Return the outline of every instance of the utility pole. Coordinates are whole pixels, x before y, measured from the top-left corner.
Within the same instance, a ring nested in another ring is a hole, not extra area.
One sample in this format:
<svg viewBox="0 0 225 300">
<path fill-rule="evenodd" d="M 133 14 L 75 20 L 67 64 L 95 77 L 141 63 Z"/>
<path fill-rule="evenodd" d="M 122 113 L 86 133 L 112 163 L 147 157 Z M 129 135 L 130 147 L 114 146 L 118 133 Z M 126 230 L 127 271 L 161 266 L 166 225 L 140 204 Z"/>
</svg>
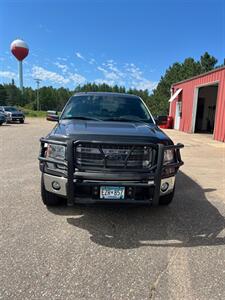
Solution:
<svg viewBox="0 0 225 300">
<path fill-rule="evenodd" d="M 40 106 L 39 93 L 40 82 L 43 80 L 37 78 L 33 80 L 37 81 L 36 82 L 37 86 L 36 92 L 37 91 L 36 97 L 36 101 L 37 111 L 41 110 L 40 109 Z"/>
</svg>

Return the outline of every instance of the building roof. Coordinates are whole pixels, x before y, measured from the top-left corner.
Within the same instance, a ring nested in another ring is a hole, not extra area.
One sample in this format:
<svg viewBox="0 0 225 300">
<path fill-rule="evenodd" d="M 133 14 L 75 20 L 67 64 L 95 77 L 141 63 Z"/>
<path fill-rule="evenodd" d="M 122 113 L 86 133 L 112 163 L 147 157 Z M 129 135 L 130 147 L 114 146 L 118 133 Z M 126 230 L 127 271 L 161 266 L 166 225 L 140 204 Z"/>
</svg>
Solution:
<svg viewBox="0 0 225 300">
<path fill-rule="evenodd" d="M 173 84 L 172 83 L 172 87 L 182 83 L 197 79 L 197 78 L 204 77 L 206 75 L 216 72 L 223 70 L 225 70 L 225 66 L 223 66 L 212 70 L 205 73 L 203 73 L 193 77 L 180 81 Z"/>
</svg>

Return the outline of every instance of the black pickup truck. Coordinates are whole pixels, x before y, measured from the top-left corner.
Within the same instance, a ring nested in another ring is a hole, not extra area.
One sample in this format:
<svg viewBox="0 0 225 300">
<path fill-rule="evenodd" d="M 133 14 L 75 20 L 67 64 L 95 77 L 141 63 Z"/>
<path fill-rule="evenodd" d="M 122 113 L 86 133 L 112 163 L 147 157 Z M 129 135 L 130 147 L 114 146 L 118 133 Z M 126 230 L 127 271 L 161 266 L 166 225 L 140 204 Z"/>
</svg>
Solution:
<svg viewBox="0 0 225 300">
<path fill-rule="evenodd" d="M 71 97 L 65 106 L 60 116 L 52 114 L 48 119 L 57 122 L 56 127 L 44 138 L 40 138 L 41 145 L 39 158 L 42 175 L 41 184 L 41 191 L 44 204 L 48 206 L 59 204 L 66 200 L 67 205 L 71 206 L 77 203 L 114 202 L 159 205 L 157 204 L 167 205 L 172 201 L 175 188 L 175 176 L 179 168 L 183 164 L 180 154 L 181 144 L 174 145 L 170 138 L 158 128 L 151 114 L 143 101 L 138 96 L 126 94 L 88 92 L 90 93 L 78 93 Z"/>
</svg>

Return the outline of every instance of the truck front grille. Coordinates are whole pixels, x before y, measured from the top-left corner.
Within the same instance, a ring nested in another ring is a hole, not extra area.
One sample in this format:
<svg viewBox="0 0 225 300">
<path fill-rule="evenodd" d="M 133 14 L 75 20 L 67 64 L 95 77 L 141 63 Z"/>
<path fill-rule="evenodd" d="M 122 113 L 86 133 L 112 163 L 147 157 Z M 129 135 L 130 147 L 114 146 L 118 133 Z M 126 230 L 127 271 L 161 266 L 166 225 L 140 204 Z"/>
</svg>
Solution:
<svg viewBox="0 0 225 300">
<path fill-rule="evenodd" d="M 75 164 L 77 168 L 90 169 L 122 169 L 120 168 L 128 169 L 146 169 L 151 167 L 152 165 L 154 154 L 154 149 L 148 145 L 142 145 L 120 144 L 95 143 L 87 142 L 83 142 L 75 144 L 74 152 L 75 158 Z"/>
</svg>

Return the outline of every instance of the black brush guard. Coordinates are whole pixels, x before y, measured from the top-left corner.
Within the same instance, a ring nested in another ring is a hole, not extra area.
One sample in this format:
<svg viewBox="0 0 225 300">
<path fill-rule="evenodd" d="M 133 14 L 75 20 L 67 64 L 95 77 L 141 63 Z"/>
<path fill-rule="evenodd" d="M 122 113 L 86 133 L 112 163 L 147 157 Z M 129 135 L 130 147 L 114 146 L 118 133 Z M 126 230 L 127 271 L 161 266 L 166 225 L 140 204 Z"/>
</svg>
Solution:
<svg viewBox="0 0 225 300">
<path fill-rule="evenodd" d="M 67 177 L 67 205 L 70 206 L 74 205 L 75 200 L 74 189 L 74 179 L 77 178 L 78 174 L 88 174 L 84 168 L 79 166 L 75 163 L 74 150 L 76 146 L 82 143 L 91 143 L 103 145 L 106 144 L 110 144 L 115 145 L 115 142 L 89 141 L 81 140 L 77 141 L 69 140 L 65 142 L 40 138 L 41 146 L 40 154 L 38 158 L 40 162 L 40 171 L 48 173 L 57 176 L 62 176 Z M 135 169 L 127 168 L 125 162 L 125 167 L 119 170 L 111 168 L 89 168 L 90 171 L 102 172 L 104 178 L 104 172 L 122 174 L 135 172 L 134 177 L 135 179 L 135 173 L 149 175 L 152 181 L 154 179 L 154 195 L 152 201 L 152 205 L 157 206 L 159 202 L 161 179 L 164 177 L 168 177 L 165 171 L 172 168 L 175 170 L 174 174 L 170 175 L 171 176 L 175 175 L 180 167 L 183 163 L 180 153 L 180 149 L 184 147 L 184 145 L 179 143 L 176 145 L 169 145 L 146 143 L 116 142 L 116 144 L 138 146 L 145 146 L 150 147 L 155 150 L 156 155 L 154 158 L 154 163 L 148 168 Z M 49 158 L 44 157 L 45 146 L 44 148 L 45 143 L 63 145 L 67 147 L 66 154 L 66 161 L 60 161 L 55 159 Z M 164 151 L 168 149 L 174 150 L 175 156 L 175 162 L 163 166 L 164 155 Z M 56 172 L 49 171 L 46 167 L 46 163 L 52 163 L 66 167 L 67 173 L 63 172 L 60 170 Z M 130 152 L 128 156 L 132 153 Z M 127 156 L 126 162 L 128 158 Z"/>
</svg>

